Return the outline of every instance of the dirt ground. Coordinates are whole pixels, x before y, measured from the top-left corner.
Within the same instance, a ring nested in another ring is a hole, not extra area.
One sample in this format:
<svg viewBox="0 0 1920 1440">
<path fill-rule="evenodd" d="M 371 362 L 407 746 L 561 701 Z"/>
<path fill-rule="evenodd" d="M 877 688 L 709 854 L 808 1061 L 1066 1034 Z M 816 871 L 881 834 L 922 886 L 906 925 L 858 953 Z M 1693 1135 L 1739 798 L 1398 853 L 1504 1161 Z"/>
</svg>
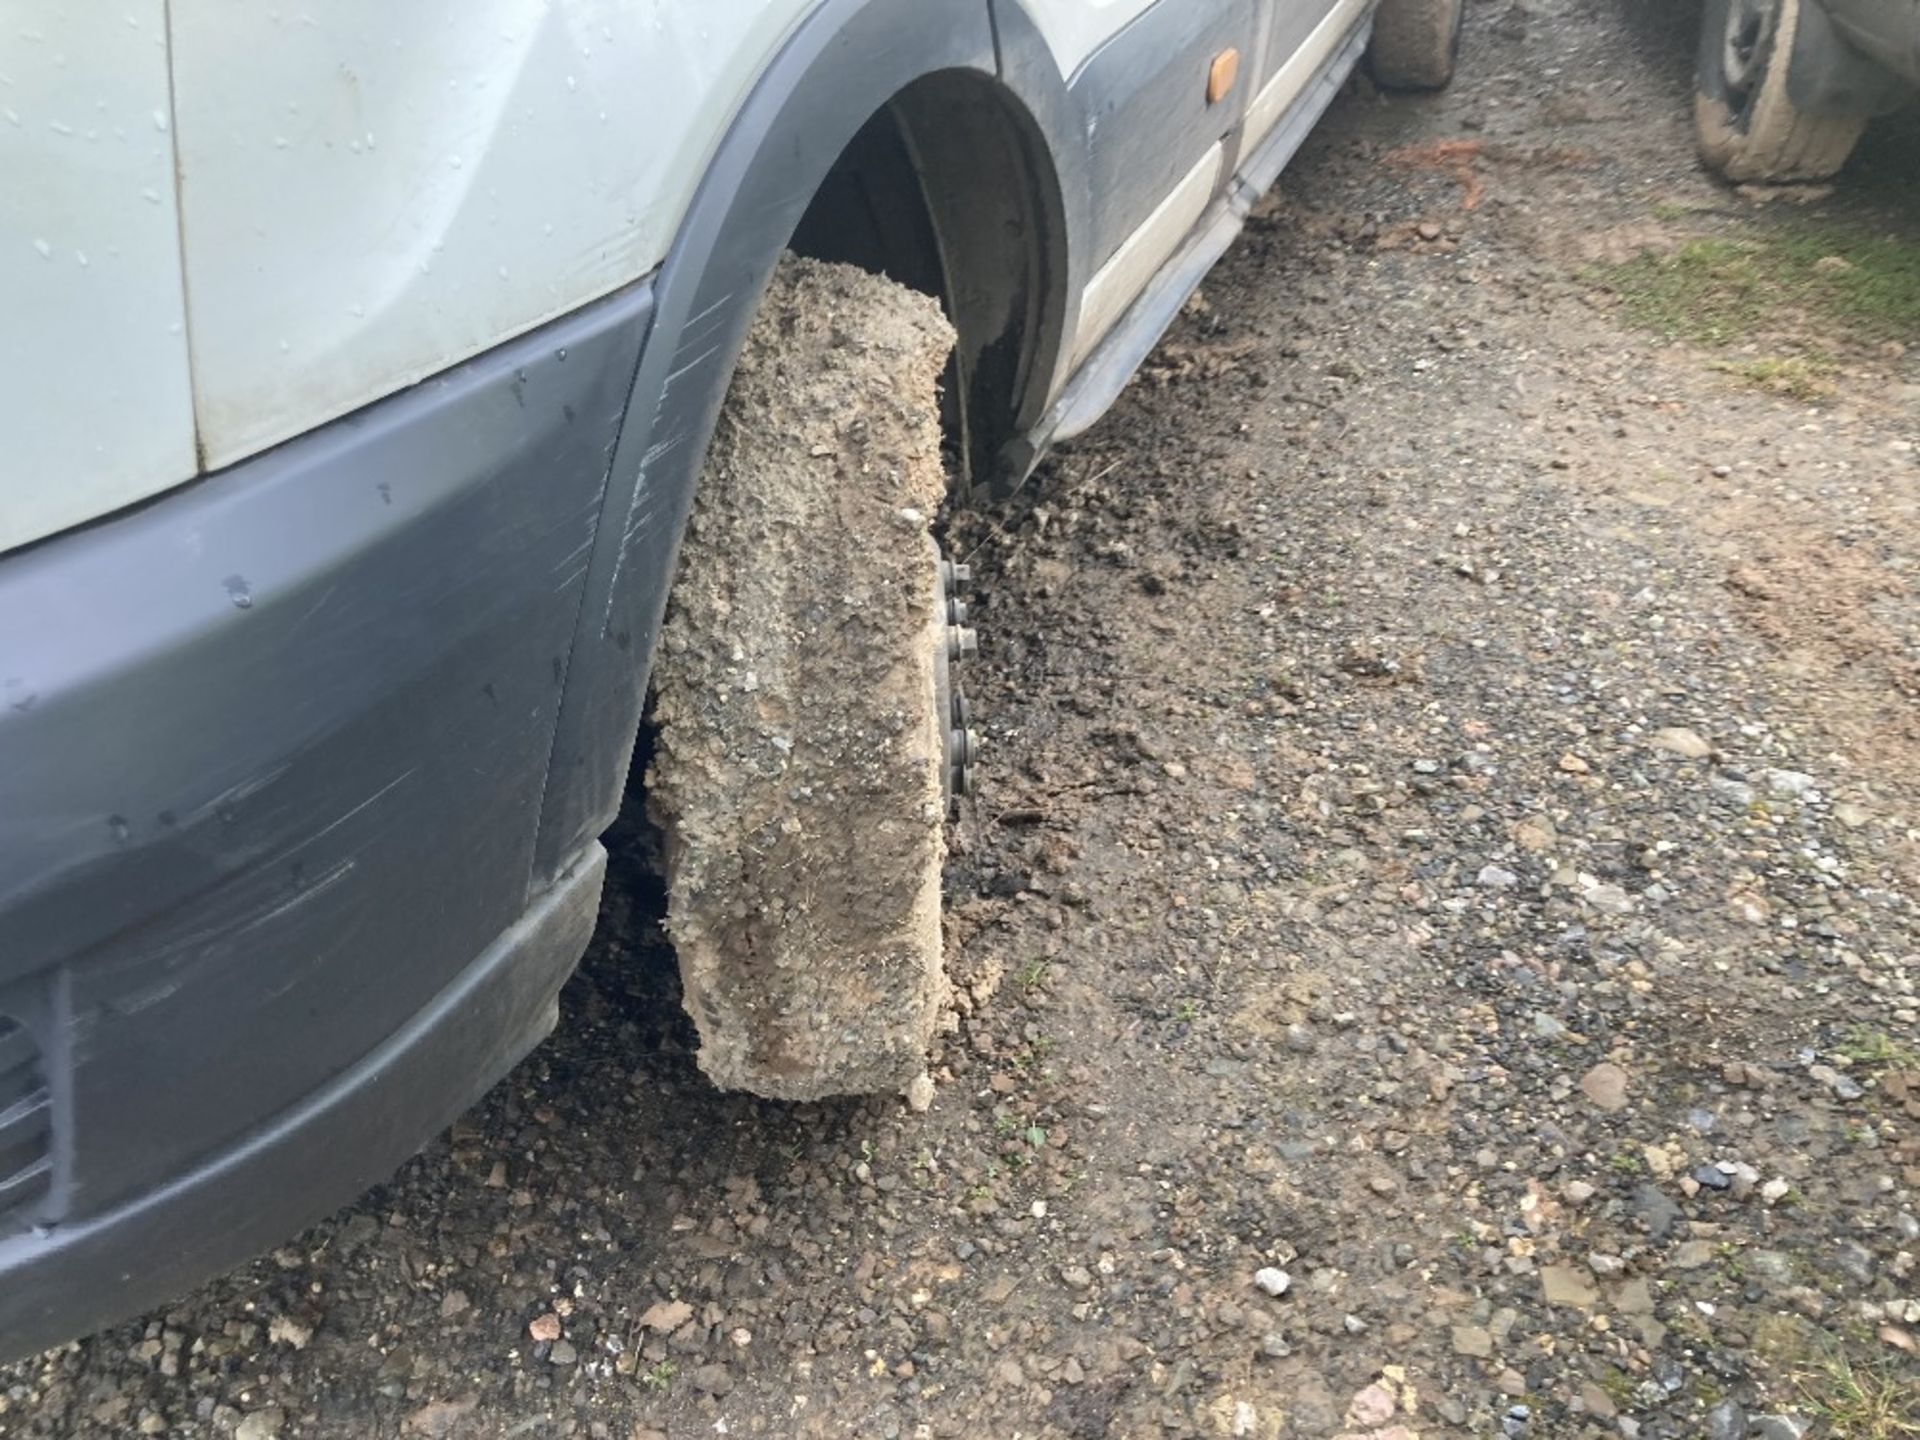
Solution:
<svg viewBox="0 0 1920 1440">
<path fill-rule="evenodd" d="M 1460 83 L 1431 100 L 1348 92 L 1113 415 L 1004 509 L 955 522 L 948 543 L 972 559 L 983 654 L 967 678 L 992 761 L 950 847 L 948 954 L 960 1024 L 937 1043 L 930 1113 L 894 1101 L 790 1106 L 715 1093 L 699 1075 L 661 930 L 659 885 L 629 849 L 617 854 L 601 930 L 552 1041 L 389 1185 L 263 1260 L 158 1314 L 0 1374 L 0 1436 L 399 1437 L 1428 1437 L 1903 1437 L 1920 1433 L 1920 919 L 1920 377 L 1898 257 L 1920 253 L 1919 126 L 1883 127 L 1840 188 L 1805 205 L 1716 187 L 1692 167 L 1687 132 L 1691 6 L 1661 0 L 1474 0 Z M 1740 264 L 1803 255 L 1805 282 L 1740 286 Z"/>
</svg>

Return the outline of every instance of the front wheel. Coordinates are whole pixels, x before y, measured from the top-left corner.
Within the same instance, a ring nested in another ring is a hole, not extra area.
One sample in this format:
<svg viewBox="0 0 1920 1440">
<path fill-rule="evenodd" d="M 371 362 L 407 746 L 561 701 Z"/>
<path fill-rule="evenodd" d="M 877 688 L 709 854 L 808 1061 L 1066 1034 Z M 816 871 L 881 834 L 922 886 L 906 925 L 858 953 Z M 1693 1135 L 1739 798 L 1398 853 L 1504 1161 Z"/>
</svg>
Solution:
<svg viewBox="0 0 1920 1440">
<path fill-rule="evenodd" d="M 1826 180 L 1844 165 L 1866 125 L 1866 116 L 1809 114 L 1796 107 L 1788 90 L 1788 72 L 1806 0 L 1709 0 L 1704 9 L 1695 101 L 1696 136 L 1700 153 L 1710 167 L 1735 182 L 1786 182 Z"/>
<path fill-rule="evenodd" d="M 1445 87 L 1453 79 L 1464 15 L 1464 0 L 1383 0 L 1376 13 L 1368 55 L 1370 69 L 1377 84 L 1390 89 L 1433 90 Z"/>
<path fill-rule="evenodd" d="M 917 1089 L 946 992 L 941 953 L 941 874 L 950 794 L 963 788 L 970 741 L 950 667 L 971 645 L 963 607 L 950 592 L 961 572 L 943 561 L 930 528 L 946 491 L 938 390 L 954 338 L 935 301 L 867 272 L 789 256 L 779 264 L 737 366 L 698 490 L 653 674 L 655 747 L 646 800 L 666 844 L 669 934 L 679 956 L 686 1003 L 700 1034 L 699 1065 L 717 1085 L 787 1100 Z"/>
</svg>

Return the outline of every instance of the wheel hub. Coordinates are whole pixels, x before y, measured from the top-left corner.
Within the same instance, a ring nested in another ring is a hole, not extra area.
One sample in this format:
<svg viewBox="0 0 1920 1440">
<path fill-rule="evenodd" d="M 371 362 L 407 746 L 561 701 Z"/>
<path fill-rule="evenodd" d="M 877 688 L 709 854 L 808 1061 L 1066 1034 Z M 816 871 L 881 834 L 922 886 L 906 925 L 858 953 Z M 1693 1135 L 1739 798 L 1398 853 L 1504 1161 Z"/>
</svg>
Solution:
<svg viewBox="0 0 1920 1440">
<path fill-rule="evenodd" d="M 1764 75 L 1778 20 L 1778 0 L 1729 0 L 1724 28 L 1722 66 L 1727 87 L 1737 95 L 1744 95 L 1755 87 Z"/>
</svg>

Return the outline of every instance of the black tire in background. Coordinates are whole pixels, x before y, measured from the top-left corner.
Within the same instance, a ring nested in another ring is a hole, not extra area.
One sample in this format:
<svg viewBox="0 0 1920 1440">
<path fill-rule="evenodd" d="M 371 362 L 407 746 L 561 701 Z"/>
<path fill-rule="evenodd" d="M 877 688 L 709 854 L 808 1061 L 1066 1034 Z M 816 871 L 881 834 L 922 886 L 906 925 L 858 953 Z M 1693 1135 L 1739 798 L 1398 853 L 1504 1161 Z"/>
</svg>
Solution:
<svg viewBox="0 0 1920 1440">
<path fill-rule="evenodd" d="M 1788 71 L 1806 0 L 1710 0 L 1704 5 L 1696 84 L 1695 120 L 1698 148 L 1707 166 L 1735 182 L 1802 182 L 1828 179 L 1843 166 L 1868 122 L 1864 115 L 1811 115 L 1796 107 L 1788 91 Z"/>
<path fill-rule="evenodd" d="M 1377 84 L 1390 89 L 1431 90 L 1443 88 L 1451 81 L 1457 57 L 1464 14 L 1464 0 L 1384 0 L 1376 13 L 1368 57 L 1371 72 Z"/>
</svg>

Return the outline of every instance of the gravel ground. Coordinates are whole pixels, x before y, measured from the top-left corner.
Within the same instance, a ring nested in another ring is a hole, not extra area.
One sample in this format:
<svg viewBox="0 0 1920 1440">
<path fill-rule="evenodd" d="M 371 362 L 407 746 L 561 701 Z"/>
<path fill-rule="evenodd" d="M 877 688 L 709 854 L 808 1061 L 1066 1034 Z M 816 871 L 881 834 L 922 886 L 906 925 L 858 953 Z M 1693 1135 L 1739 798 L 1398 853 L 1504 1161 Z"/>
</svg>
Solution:
<svg viewBox="0 0 1920 1440">
<path fill-rule="evenodd" d="M 254 1265 L 151 1317 L 0 1374 L 0 1436 L 692 1436 L 1510 1436 L 1903 1437 L 1920 1425 L 1920 1022 L 1915 787 L 1920 784 L 1920 371 L 1901 345 L 1782 299 L 1730 345 L 1671 343 L 1642 329 L 1621 261 L 1838 225 L 1920 244 L 1912 127 L 1883 131 L 1840 191 L 1802 207 L 1713 187 L 1691 167 L 1686 130 L 1691 7 L 1646 0 L 1476 0 L 1461 83 L 1443 98 L 1385 100 L 1356 84 L 1112 417 L 998 514 L 958 520 L 948 541 L 973 555 L 986 653 L 967 678 L 997 759 L 955 837 L 947 882 L 957 1020 L 937 1044 L 931 1113 L 888 1102 L 787 1106 L 714 1093 L 697 1074 L 641 841 L 624 836 L 597 945 L 567 994 L 561 1032 L 388 1186 Z M 1817 359 L 1818 384 L 1777 394 L 1781 355 Z"/>
</svg>

